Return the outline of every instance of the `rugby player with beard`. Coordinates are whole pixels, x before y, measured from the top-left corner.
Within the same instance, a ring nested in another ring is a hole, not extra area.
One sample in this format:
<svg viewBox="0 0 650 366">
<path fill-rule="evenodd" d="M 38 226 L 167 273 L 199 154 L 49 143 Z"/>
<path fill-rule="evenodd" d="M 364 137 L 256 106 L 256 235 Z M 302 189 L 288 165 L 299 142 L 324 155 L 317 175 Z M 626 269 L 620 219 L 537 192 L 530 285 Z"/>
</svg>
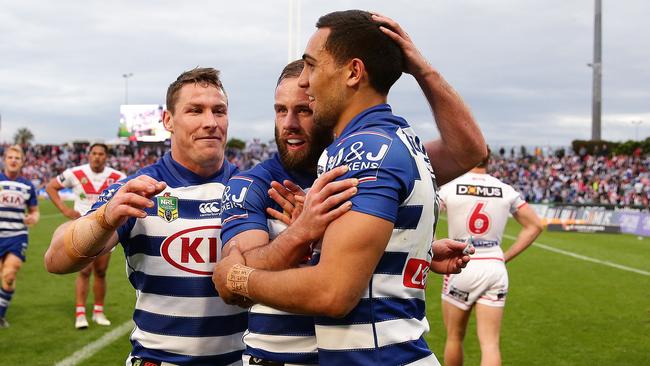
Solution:
<svg viewBox="0 0 650 366">
<path fill-rule="evenodd" d="M 243 254 L 247 266 L 260 269 L 278 270 L 298 266 L 310 253 L 310 243 L 319 240 L 328 223 L 350 210 L 349 202 L 341 203 L 356 193 L 357 180 L 353 178 L 332 183 L 328 186 L 333 194 L 329 206 L 321 205 L 321 209 L 332 207 L 332 212 L 321 211 L 314 213 L 322 219 L 313 224 L 303 220 L 315 214 L 299 215 L 291 210 L 295 207 L 301 208 L 299 190 L 309 187 L 314 178 L 318 159 L 323 150 L 332 140 L 332 132 L 314 123 L 309 98 L 297 81 L 304 64 L 300 60 L 287 65 L 278 81 L 275 97 L 276 124 L 275 133 L 279 154 L 248 172 L 233 177 L 229 183 L 230 191 L 224 195 L 222 241 L 225 245 L 223 253 L 226 257 L 233 247 Z M 439 180 L 448 181 L 465 171 L 479 158 L 485 146 L 481 133 L 463 102 L 450 87 L 442 94 L 426 73 L 419 73 L 418 68 L 429 71 L 428 65 L 407 36 L 399 35 L 396 39 L 409 62 L 407 71 L 416 77 L 429 101 L 441 132 L 442 139 L 426 142 L 426 150 L 431 158 L 436 157 L 435 171 L 440 173 Z M 287 364 L 318 364 L 317 351 L 313 317 L 288 313 L 259 304 L 253 306 L 249 313 L 249 329 L 244 338 L 247 347 L 244 356 L 244 365 Z M 441 273 L 459 272 L 469 258 L 461 254 L 464 244 L 445 239 L 436 242 L 433 246 L 435 253 L 432 269 Z M 213 278 L 222 299 L 242 304 L 240 297 L 232 294 L 224 285 L 223 271 L 216 269 Z M 324 185 L 316 182 L 309 194 L 316 202 L 325 203 L 328 196 L 322 189 Z M 344 174 L 346 167 L 342 166 L 323 175 Z M 269 193 L 279 204 L 264 193 L 272 186 Z M 286 183 L 284 188 L 271 180 Z M 285 232 L 286 224 L 292 224 Z"/>
</svg>

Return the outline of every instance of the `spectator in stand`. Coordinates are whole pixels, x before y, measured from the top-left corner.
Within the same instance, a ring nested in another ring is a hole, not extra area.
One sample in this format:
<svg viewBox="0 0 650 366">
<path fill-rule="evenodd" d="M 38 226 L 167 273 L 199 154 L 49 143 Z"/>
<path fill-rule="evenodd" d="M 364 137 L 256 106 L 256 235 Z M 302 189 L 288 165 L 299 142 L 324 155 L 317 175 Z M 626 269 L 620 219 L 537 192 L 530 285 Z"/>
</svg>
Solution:
<svg viewBox="0 0 650 366">
<path fill-rule="evenodd" d="M 639 150 L 629 155 L 612 155 L 612 150 L 603 144 L 598 155 L 590 155 L 584 147 L 579 148 L 577 153 L 569 149 L 561 148 L 556 150 L 542 149 L 542 154 L 538 156 L 517 156 L 514 148 L 500 148 L 494 162 L 495 175 L 506 183 L 515 187 L 530 203 L 550 203 L 555 202 L 585 204 L 605 204 L 622 206 L 637 205 L 648 207 L 650 200 L 650 157 Z M 38 189 L 43 188 L 44 184 L 68 168 L 79 165 L 87 159 L 85 152 L 87 144 L 66 145 L 33 145 L 25 147 L 25 162 L 23 173 Z M 112 156 L 108 161 L 109 165 L 130 175 L 147 164 L 152 157 L 160 157 L 168 150 L 168 146 L 150 147 L 135 147 L 120 145 L 111 147 Z M 262 143 L 260 138 L 259 143 L 261 148 L 252 153 L 247 148 L 242 151 L 229 149 L 226 153 L 228 160 L 242 170 L 254 166 L 255 161 L 265 160 L 277 150 L 272 142 Z M 0 146 L 0 152 L 8 146 Z"/>
</svg>

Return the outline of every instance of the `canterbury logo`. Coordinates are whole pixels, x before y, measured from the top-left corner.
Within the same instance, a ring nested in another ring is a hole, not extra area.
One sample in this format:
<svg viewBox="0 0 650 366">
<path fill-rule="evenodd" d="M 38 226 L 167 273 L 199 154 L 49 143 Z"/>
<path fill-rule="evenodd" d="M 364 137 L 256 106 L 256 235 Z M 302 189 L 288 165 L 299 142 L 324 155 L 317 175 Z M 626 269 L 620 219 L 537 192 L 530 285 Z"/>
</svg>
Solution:
<svg viewBox="0 0 650 366">
<path fill-rule="evenodd" d="M 199 205 L 199 212 L 202 214 L 216 214 L 220 212 L 219 204 L 216 200 L 215 202 L 209 202 L 203 203 Z"/>
</svg>

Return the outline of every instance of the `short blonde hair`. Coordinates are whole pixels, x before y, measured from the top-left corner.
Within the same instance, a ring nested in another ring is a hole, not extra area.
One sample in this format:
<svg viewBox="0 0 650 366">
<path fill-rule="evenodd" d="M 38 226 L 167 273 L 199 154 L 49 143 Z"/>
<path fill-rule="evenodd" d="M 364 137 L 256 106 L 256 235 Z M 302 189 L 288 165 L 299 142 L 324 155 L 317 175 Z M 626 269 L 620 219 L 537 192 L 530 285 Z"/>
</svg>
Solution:
<svg viewBox="0 0 650 366">
<path fill-rule="evenodd" d="M 7 147 L 4 152 L 4 156 L 5 158 L 8 151 L 13 151 L 18 153 L 23 161 L 25 160 L 25 155 L 23 149 L 18 145 L 12 145 L 8 147 Z"/>
</svg>

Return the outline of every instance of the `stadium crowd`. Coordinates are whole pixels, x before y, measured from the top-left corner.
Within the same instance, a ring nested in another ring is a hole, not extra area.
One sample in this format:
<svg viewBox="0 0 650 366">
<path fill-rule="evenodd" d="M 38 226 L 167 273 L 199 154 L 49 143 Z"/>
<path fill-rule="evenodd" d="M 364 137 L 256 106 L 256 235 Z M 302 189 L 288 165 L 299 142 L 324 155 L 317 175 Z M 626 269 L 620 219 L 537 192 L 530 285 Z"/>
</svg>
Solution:
<svg viewBox="0 0 650 366">
<path fill-rule="evenodd" d="M 610 156 L 607 151 L 594 155 L 587 154 L 583 151 L 574 152 L 563 148 L 557 150 L 536 148 L 532 153 L 528 153 L 523 149 L 518 151 L 501 149 L 493 153 L 493 159 L 489 170 L 497 177 L 521 192 L 526 201 L 534 203 L 560 203 L 599 204 L 623 206 L 642 206 L 647 207 L 650 203 L 650 155 L 639 154 Z M 37 189 L 41 188 L 52 178 L 67 168 L 81 164 L 86 161 L 87 144 L 37 145 L 26 146 L 27 159 L 23 172 L 26 177 L 32 181 Z M 163 145 L 140 146 L 126 145 L 111 146 L 111 155 L 107 164 L 129 175 L 158 159 L 168 148 Z M 260 139 L 252 139 L 243 150 L 231 149 L 226 150 L 227 159 L 242 169 L 248 169 L 272 155 L 276 150 L 274 142 L 262 143 Z M 7 145 L 2 145 L 3 152 Z"/>
<path fill-rule="evenodd" d="M 555 151 L 536 149 L 534 154 L 521 154 L 516 157 L 513 149 L 508 157 L 502 148 L 494 157 L 489 169 L 493 175 L 516 188 L 524 197 L 526 201 L 534 203 L 558 203 L 591 204 L 625 206 L 642 206 L 647 207 L 650 201 L 650 156 L 637 153 L 630 155 L 611 155 L 607 152 L 602 152 L 596 155 L 590 155 L 582 151 L 565 153 L 565 148 Z"/>
</svg>

